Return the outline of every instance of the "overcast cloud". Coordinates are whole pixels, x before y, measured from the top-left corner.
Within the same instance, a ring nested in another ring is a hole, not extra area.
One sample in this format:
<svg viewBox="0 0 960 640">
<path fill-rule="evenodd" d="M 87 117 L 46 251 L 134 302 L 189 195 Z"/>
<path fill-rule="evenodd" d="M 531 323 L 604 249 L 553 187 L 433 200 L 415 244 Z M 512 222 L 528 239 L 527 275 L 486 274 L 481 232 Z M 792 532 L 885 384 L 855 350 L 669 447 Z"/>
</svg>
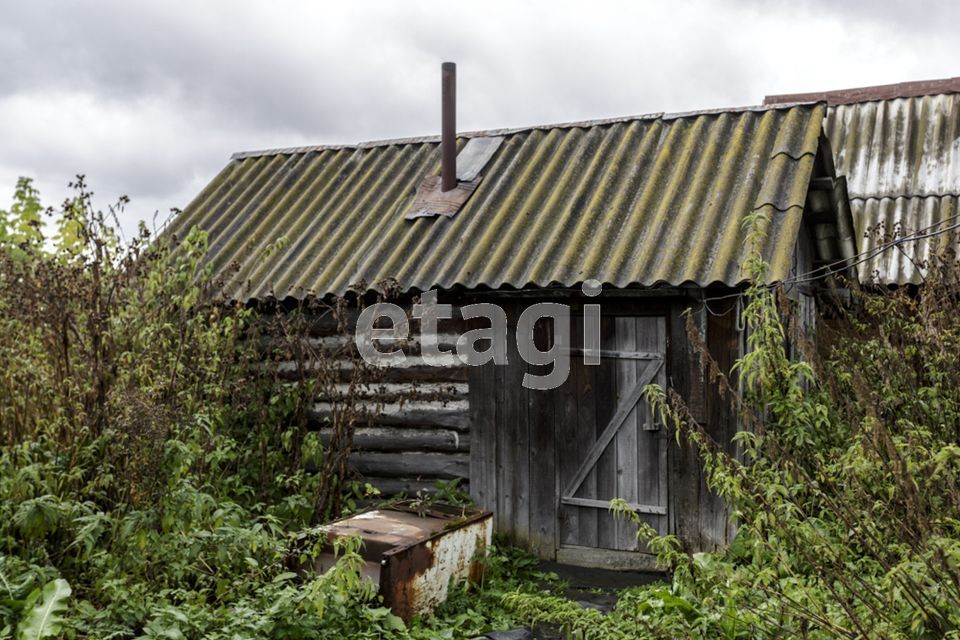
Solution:
<svg viewBox="0 0 960 640">
<path fill-rule="evenodd" d="M 0 207 L 7 206 L 17 175 L 33 176 L 48 205 L 63 200 L 73 174 L 84 173 L 102 205 L 124 193 L 133 199 L 122 220 L 129 231 L 139 221 L 184 205 L 218 172 L 233 151 L 438 133 L 439 126 L 439 65 L 444 59 L 458 62 L 458 126 L 469 130 L 644 113 L 756 104 L 767 94 L 818 90 L 960 75 L 959 8 L 957 2 L 837 1 L 790 2 L 730 1 L 675 3 L 619 2 L 353 2 L 123 1 L 59 2 L 32 0 L 2 3 L 0 19 Z"/>
</svg>

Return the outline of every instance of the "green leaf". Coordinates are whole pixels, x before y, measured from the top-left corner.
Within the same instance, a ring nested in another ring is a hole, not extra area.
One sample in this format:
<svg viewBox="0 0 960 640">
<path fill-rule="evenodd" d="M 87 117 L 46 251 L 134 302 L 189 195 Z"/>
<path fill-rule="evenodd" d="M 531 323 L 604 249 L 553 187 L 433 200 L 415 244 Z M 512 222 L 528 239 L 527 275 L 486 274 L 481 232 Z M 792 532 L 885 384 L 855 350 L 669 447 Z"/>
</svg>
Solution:
<svg viewBox="0 0 960 640">
<path fill-rule="evenodd" d="M 406 625 L 401 618 L 389 612 L 384 618 L 382 623 L 384 628 L 391 631 L 402 631 L 406 629 Z"/>
<path fill-rule="evenodd" d="M 56 579 L 49 582 L 43 587 L 42 591 L 36 590 L 28 597 L 25 615 L 18 626 L 17 636 L 18 640 L 37 640 L 56 635 L 60 632 L 64 620 L 63 615 L 67 609 L 67 601 L 71 594 L 71 589 L 67 581 L 62 579 Z"/>
<path fill-rule="evenodd" d="M 280 574 L 279 574 L 273 578 L 272 582 L 275 583 L 293 579 L 297 577 L 297 574 L 292 572 L 285 572 Z"/>
</svg>

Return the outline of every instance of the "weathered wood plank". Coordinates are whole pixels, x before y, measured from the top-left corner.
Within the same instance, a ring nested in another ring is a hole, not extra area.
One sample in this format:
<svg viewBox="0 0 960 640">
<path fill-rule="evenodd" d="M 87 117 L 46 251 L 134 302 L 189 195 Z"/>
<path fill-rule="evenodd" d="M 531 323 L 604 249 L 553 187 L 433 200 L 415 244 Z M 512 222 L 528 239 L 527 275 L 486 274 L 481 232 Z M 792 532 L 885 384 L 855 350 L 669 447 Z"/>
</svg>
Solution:
<svg viewBox="0 0 960 640">
<path fill-rule="evenodd" d="M 420 451 L 469 452 L 471 448 L 471 434 L 449 429 L 385 427 L 359 427 L 354 431 L 352 443 L 355 450 L 362 451 L 405 452 Z M 323 445 L 329 444 L 332 434 L 332 429 L 323 428 L 318 431 Z"/>
<path fill-rule="evenodd" d="M 356 326 L 356 322 L 360 312 L 357 308 L 346 308 L 341 311 L 339 317 L 324 306 L 319 305 L 312 309 L 304 309 L 303 313 L 307 316 L 301 320 L 306 324 L 305 330 L 312 336 L 335 335 L 340 333 L 341 318 L 347 330 L 351 330 Z M 275 313 L 263 313 L 261 316 L 266 327 L 275 325 L 278 321 Z"/>
<path fill-rule="evenodd" d="M 295 364 L 298 358 L 305 364 L 309 364 L 315 369 L 322 358 L 328 362 L 342 361 L 348 365 L 353 357 L 361 357 L 353 335 L 338 335 L 317 338 L 296 338 L 288 340 L 273 339 L 261 346 L 263 350 L 273 360 L 282 363 L 281 372 L 287 375 L 290 364 Z M 421 337 L 412 333 L 409 338 L 404 339 L 382 338 L 375 340 L 374 347 L 377 352 L 383 353 L 399 351 L 404 354 L 404 360 L 390 363 L 389 368 L 401 368 L 426 364 L 437 366 L 452 367 L 465 366 L 456 351 L 456 340 L 460 334 L 437 334 L 439 354 L 432 356 L 431 362 L 425 363 L 423 356 Z"/>
<path fill-rule="evenodd" d="M 530 496 L 529 506 L 530 514 L 530 533 L 532 548 L 539 557 L 553 560 L 557 544 L 558 486 L 556 459 L 558 443 L 555 437 L 555 413 L 554 398 L 557 390 L 532 390 L 527 390 L 527 403 L 530 438 L 529 476 Z M 534 329 L 535 344 L 539 350 L 548 350 L 553 340 L 553 327 L 542 321 Z M 542 375 L 549 373 L 552 365 L 528 367 L 531 373 Z"/>
<path fill-rule="evenodd" d="M 526 458 L 526 399 L 521 383 L 525 367 L 516 348 L 515 335 L 517 314 L 516 303 L 505 303 L 503 307 L 507 316 L 509 336 L 507 356 L 508 366 L 496 366 L 496 379 L 498 406 L 496 430 L 497 484 L 497 508 L 495 512 L 495 528 L 506 535 L 517 544 L 525 543 L 528 526 L 521 526 L 521 521 L 529 523 L 528 517 L 520 514 L 521 497 L 515 494 L 526 485 L 526 480 L 519 482 L 518 475 L 527 469 L 526 464 L 521 465 L 521 460 Z"/>
<path fill-rule="evenodd" d="M 557 561 L 567 565 L 606 569 L 621 571 L 663 571 L 657 565 L 655 556 L 651 554 L 631 551 L 620 551 L 608 549 L 579 546 L 565 546 L 558 550 Z"/>
<path fill-rule="evenodd" d="M 668 521 L 669 531 L 682 539 L 685 549 L 692 551 L 698 550 L 700 545 L 699 524 L 699 496 L 701 472 L 695 452 L 682 435 L 678 445 L 671 428 L 665 433 L 669 437 L 668 458 L 668 480 L 669 484 Z M 689 303 L 677 299 L 670 308 L 667 363 L 670 387 L 688 404 L 702 392 L 696 367 L 696 357 L 686 337 L 684 312 L 689 308 Z"/>
<path fill-rule="evenodd" d="M 661 449 L 664 444 L 659 432 L 652 427 L 657 419 L 652 413 L 649 404 L 646 400 L 642 400 L 638 407 L 638 422 L 637 455 L 640 462 L 637 469 L 638 493 L 638 501 L 647 504 L 659 504 L 666 507 L 666 502 L 661 500 L 662 496 L 661 489 L 666 490 L 665 468 L 661 468 Z M 648 350 L 664 353 L 666 345 L 665 328 L 665 318 L 661 317 L 637 318 L 637 349 Z M 665 371 L 661 368 L 650 382 L 664 386 L 666 378 Z M 660 529 L 658 521 L 654 527 Z"/>
<path fill-rule="evenodd" d="M 495 366 L 494 380 L 497 403 L 496 421 L 494 430 L 495 444 L 496 474 L 495 485 L 497 490 L 493 497 L 494 501 L 494 530 L 504 534 L 513 539 L 512 514 L 512 484 L 510 477 L 513 471 L 513 454 L 507 437 L 508 425 L 513 418 L 511 410 L 515 405 L 511 405 L 509 396 L 514 392 L 507 390 L 508 369 L 513 365 L 512 361 L 506 366 Z"/>
<path fill-rule="evenodd" d="M 496 451 L 497 403 L 496 372 L 494 363 L 489 363 L 480 367 L 470 367 L 470 443 L 470 476 L 471 494 L 477 504 L 486 509 L 496 509 L 497 479 L 496 470 L 497 466 Z"/>
<path fill-rule="evenodd" d="M 513 458 L 513 474 L 510 480 L 512 487 L 511 494 L 513 502 L 514 531 L 518 541 L 525 547 L 530 548 L 530 434 L 529 415 L 527 411 L 528 391 L 522 384 L 523 374 L 529 369 L 516 348 L 516 327 L 522 307 L 515 304 L 509 317 L 511 338 L 508 359 L 516 365 L 508 367 L 507 387 L 514 409 L 512 415 L 516 416 L 515 422 L 508 421 L 501 426 L 508 431 L 505 444 L 512 449 L 511 454 Z"/>
<path fill-rule="evenodd" d="M 590 450 L 596 436 L 597 405 L 596 398 L 597 378 L 598 366 L 586 366 L 580 362 L 576 366 L 578 396 L 578 406 L 576 442 L 577 450 L 576 464 L 572 469 L 565 471 L 565 475 L 573 474 Z M 592 508 L 568 507 L 576 510 L 579 523 L 578 544 L 592 547 L 598 545 L 598 511 Z M 586 497 L 597 497 L 597 470 L 593 467 L 584 479 L 579 495 Z"/>
<path fill-rule="evenodd" d="M 404 494 L 408 496 L 415 496 L 420 493 L 425 495 L 435 493 L 436 489 L 436 480 L 428 480 L 413 478 L 390 477 L 386 478 L 368 476 L 361 479 L 369 483 L 380 491 L 382 497 L 390 497 L 400 494 Z M 464 490 L 470 490 L 470 485 L 466 482 L 461 482 L 459 487 Z"/>
<path fill-rule="evenodd" d="M 353 335 L 360 312 L 356 307 L 345 308 L 341 312 L 342 324 L 338 318 L 324 307 L 318 307 L 315 312 L 307 311 L 311 316 L 305 320 L 307 333 L 311 337 L 321 337 L 343 335 Z M 438 327 L 438 333 L 459 333 L 465 325 L 464 320 L 456 312 L 454 318 L 440 320 Z M 397 304 L 409 312 L 412 301 L 407 297 L 403 300 L 389 300 L 393 303 Z M 419 334 L 419 321 L 411 316 L 410 323 L 411 335 Z M 271 314 L 264 314 L 264 318 L 268 326 L 274 319 Z M 445 302 L 445 297 L 440 295 L 440 302 Z"/>
<path fill-rule="evenodd" d="M 331 385 L 319 391 L 316 398 L 317 401 L 338 401 L 351 396 L 358 400 L 390 404 L 399 403 L 467 400 L 469 391 L 469 383 L 429 382 L 404 384 L 375 382 L 368 384 L 351 386 L 347 383 Z"/>
<path fill-rule="evenodd" d="M 641 468 L 647 464 L 645 457 L 638 457 L 639 405 L 641 404 L 642 384 L 638 384 L 637 364 L 647 364 L 631 360 L 621 359 L 616 364 L 616 382 L 618 403 L 633 402 L 616 432 L 617 470 L 617 480 L 616 496 L 630 503 L 638 504 L 638 477 L 641 472 Z M 636 352 L 639 318 L 627 317 L 615 317 L 615 344 L 617 352 Z M 616 519 L 616 549 L 637 550 L 636 528 L 628 520 Z"/>
<path fill-rule="evenodd" d="M 469 411 L 468 400 L 446 402 L 436 401 L 422 402 L 392 403 L 384 405 L 379 413 L 370 416 L 368 422 L 372 424 L 417 427 L 447 427 L 463 431 L 469 430 Z M 312 427 L 320 428 L 331 420 L 333 408 L 329 403 L 316 403 L 307 412 Z"/>
<path fill-rule="evenodd" d="M 638 419 L 638 457 L 642 462 L 638 467 L 638 501 L 645 504 L 656 504 L 667 508 L 667 448 L 666 435 L 659 429 L 659 418 L 653 415 L 649 403 L 642 399 Z M 666 355 L 666 318 L 662 316 L 638 318 L 637 348 L 657 352 Z M 662 534 L 667 532 L 667 515 L 665 510 L 661 515 L 645 515 L 641 518 L 656 531 Z M 664 387 L 666 383 L 666 368 L 661 368 L 650 382 Z M 646 543 L 641 543 L 639 547 L 642 551 L 646 551 Z"/>
<path fill-rule="evenodd" d="M 570 375 L 565 383 L 554 392 L 556 421 L 554 435 L 557 451 L 557 487 L 562 487 L 564 481 L 579 467 L 578 450 L 578 428 L 579 412 L 578 408 L 579 376 L 578 369 L 583 366 L 580 358 L 572 358 Z M 576 544 L 579 539 L 580 528 L 579 517 L 580 507 L 560 504 L 558 508 L 558 540 L 560 544 Z M 582 339 L 582 317 L 575 315 L 571 319 L 571 332 L 574 345 Z"/>
<path fill-rule="evenodd" d="M 657 358 L 662 356 L 662 352 L 622 348 L 618 349 L 606 349 L 592 350 L 580 348 L 573 348 L 568 350 L 570 357 L 581 357 L 586 354 L 593 355 L 598 355 L 602 358 L 620 359 L 627 360 L 647 360 Z M 622 322 L 628 322 L 631 318 L 616 318 L 618 325 Z"/>
<path fill-rule="evenodd" d="M 657 504 L 669 508 L 669 494 L 668 457 L 669 435 L 663 430 L 661 417 L 653 414 L 652 407 L 647 403 L 646 411 L 648 420 L 657 427 L 656 431 L 651 433 L 656 442 L 658 459 L 657 488 Z M 658 318 L 657 349 L 667 357 L 667 316 Z M 667 535 L 669 526 L 667 514 L 658 519 L 655 528 L 660 535 Z M 667 390 L 668 386 L 667 368 L 663 367 L 654 379 L 663 389 Z"/>
<path fill-rule="evenodd" d="M 603 437 L 604 430 L 613 417 L 616 409 L 616 369 L 615 362 L 609 359 L 603 359 L 597 367 L 596 408 L 595 432 L 594 441 Z M 595 461 L 596 477 L 596 494 L 587 497 L 608 500 L 616 494 L 616 442 L 614 441 L 602 451 L 602 455 Z M 597 546 L 613 550 L 616 545 L 616 523 L 609 511 L 597 509 Z M 605 316 L 600 320 L 601 349 L 615 350 L 615 321 L 613 317 Z"/>
<path fill-rule="evenodd" d="M 693 344 L 689 341 L 687 329 L 687 317 L 678 318 L 676 330 L 672 332 L 672 338 L 680 343 L 686 351 L 685 372 L 688 382 L 684 400 L 692 417 L 699 422 L 703 423 L 709 420 L 706 393 L 708 382 L 706 376 L 700 367 L 700 358 Z M 685 305 L 679 310 L 689 315 L 700 333 L 700 338 L 705 344 L 706 340 L 706 319 L 708 315 L 705 310 L 697 305 Z"/>
<path fill-rule="evenodd" d="M 669 469 L 668 465 L 669 457 L 669 437 L 664 433 L 657 433 L 657 439 L 659 462 L 659 469 L 658 504 L 662 505 L 669 509 Z M 658 521 L 655 527 L 659 535 L 667 535 L 669 531 L 669 522 L 667 512 Z"/>
<path fill-rule="evenodd" d="M 609 510 L 610 504 L 610 500 L 600 500 L 587 498 L 565 497 L 560 500 L 565 504 Z M 627 505 L 634 511 L 640 514 L 666 515 L 666 507 L 654 504 L 643 504 L 630 501 L 626 501 Z M 632 527 L 635 533 L 636 528 Z M 623 549 L 626 550 L 636 550 L 634 549 Z"/>
<path fill-rule="evenodd" d="M 355 452 L 350 455 L 350 466 L 359 473 L 366 476 L 394 477 L 429 477 L 449 479 L 458 477 L 467 478 L 469 471 L 469 454 L 459 453 L 427 453 L 413 452 L 401 454 L 378 452 Z"/>
<path fill-rule="evenodd" d="M 700 497 L 701 501 L 701 545 L 704 550 L 720 549 L 728 543 L 728 509 L 723 499 L 707 487 L 705 474 L 701 474 L 702 480 Z M 739 351 L 739 340 L 735 325 L 736 321 L 735 314 L 731 313 L 720 316 L 709 316 L 707 326 L 707 347 L 721 371 L 728 374 L 736 359 Z M 736 422 L 728 400 L 721 397 L 716 385 L 711 385 L 707 392 L 707 411 L 711 419 L 706 428 L 711 437 L 728 453 L 733 453 L 733 439 L 736 429 Z"/>
<path fill-rule="evenodd" d="M 400 367 L 388 367 L 378 372 L 378 379 L 385 383 L 434 383 L 439 382 L 462 383 L 468 380 L 469 368 L 458 361 L 450 366 L 437 366 L 422 364 L 410 364 Z M 304 377 L 315 375 L 319 367 L 315 364 L 306 363 L 299 368 L 294 361 L 282 361 L 277 364 L 277 374 L 280 379 L 286 381 L 296 381 Z M 343 361 L 336 367 L 331 367 L 330 374 L 340 382 L 349 382 L 353 376 L 353 367 L 349 361 Z"/>
</svg>

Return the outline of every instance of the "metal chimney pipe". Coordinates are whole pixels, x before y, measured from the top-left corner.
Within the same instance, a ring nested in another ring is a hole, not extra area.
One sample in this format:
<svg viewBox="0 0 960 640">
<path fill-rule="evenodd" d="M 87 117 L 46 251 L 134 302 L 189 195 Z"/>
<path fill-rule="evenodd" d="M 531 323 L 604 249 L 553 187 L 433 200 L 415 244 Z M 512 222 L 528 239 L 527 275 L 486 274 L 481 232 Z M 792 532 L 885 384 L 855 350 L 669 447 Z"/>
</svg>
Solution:
<svg viewBox="0 0 960 640">
<path fill-rule="evenodd" d="M 453 189 L 457 186 L 456 149 L 456 64 L 452 62 L 442 62 L 442 116 L 441 139 L 441 191 L 445 192 Z"/>
</svg>

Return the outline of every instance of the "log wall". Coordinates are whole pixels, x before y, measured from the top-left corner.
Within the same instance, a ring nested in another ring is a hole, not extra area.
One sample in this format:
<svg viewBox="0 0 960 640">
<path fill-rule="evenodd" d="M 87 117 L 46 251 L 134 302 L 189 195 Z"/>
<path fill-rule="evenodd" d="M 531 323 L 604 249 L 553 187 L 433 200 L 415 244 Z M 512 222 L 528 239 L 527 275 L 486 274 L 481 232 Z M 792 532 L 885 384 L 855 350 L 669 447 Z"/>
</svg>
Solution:
<svg viewBox="0 0 960 640">
<path fill-rule="evenodd" d="M 443 359 L 442 366 L 426 365 L 421 357 L 417 322 L 411 323 L 411 339 L 401 345 L 408 358 L 403 366 L 390 367 L 382 372 L 382 378 L 363 390 L 360 399 L 374 415 L 369 422 L 359 425 L 354 433 L 351 463 L 356 479 L 368 482 L 380 490 L 384 496 L 432 490 L 438 480 L 462 478 L 461 487 L 469 491 L 470 427 L 467 369 L 454 354 Z M 351 344 L 357 316 L 355 311 L 346 312 L 347 335 L 329 315 L 311 318 L 308 338 L 311 349 L 336 351 Z M 308 411 L 308 426 L 319 433 L 324 445 L 330 441 L 331 398 L 318 396 Z M 439 329 L 441 350 L 451 351 L 461 322 L 441 322 Z M 280 377 L 294 383 L 300 374 L 298 364 L 290 359 L 277 364 Z M 345 356 L 336 363 L 344 380 L 335 391 L 345 393 L 349 382 L 350 359 Z"/>
</svg>

